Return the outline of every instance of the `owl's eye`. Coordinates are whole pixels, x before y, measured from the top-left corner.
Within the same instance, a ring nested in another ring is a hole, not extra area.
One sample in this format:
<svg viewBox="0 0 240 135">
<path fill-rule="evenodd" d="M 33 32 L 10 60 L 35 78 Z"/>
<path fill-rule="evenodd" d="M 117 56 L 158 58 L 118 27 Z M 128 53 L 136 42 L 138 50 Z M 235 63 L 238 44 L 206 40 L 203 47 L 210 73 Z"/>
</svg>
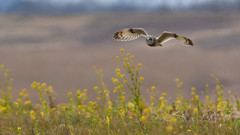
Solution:
<svg viewBox="0 0 240 135">
<path fill-rule="evenodd" d="M 152 41 L 152 38 L 149 38 L 150 41 Z"/>
</svg>

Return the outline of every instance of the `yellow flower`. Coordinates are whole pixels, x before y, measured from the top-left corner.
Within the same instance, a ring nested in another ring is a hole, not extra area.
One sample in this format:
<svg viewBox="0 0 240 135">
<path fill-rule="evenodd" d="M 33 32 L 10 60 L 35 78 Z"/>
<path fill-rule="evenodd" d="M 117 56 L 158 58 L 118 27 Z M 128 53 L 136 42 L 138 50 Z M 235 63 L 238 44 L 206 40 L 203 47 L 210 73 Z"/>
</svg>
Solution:
<svg viewBox="0 0 240 135">
<path fill-rule="evenodd" d="M 227 107 L 225 106 L 223 101 L 219 102 L 221 103 L 218 103 L 217 108 L 218 110 L 225 109 Z"/>
<path fill-rule="evenodd" d="M 12 87 L 10 86 L 9 85 L 8 90 L 12 90 Z"/>
<path fill-rule="evenodd" d="M 34 81 L 31 85 L 31 87 L 35 89 L 36 87 L 36 82 Z"/>
<path fill-rule="evenodd" d="M 4 64 L 1 64 L 0 67 L 2 69 L 4 69 Z"/>
<path fill-rule="evenodd" d="M 125 74 L 122 74 L 121 77 L 124 78 L 125 76 Z"/>
<path fill-rule="evenodd" d="M 27 100 L 27 102 L 26 100 L 24 104 L 26 105 L 30 105 L 31 104 L 31 100 Z"/>
<path fill-rule="evenodd" d="M 31 112 L 30 112 L 32 120 L 35 120 L 36 119 L 35 114 L 35 113 L 32 109 Z"/>
<path fill-rule="evenodd" d="M 124 102 L 125 100 L 125 96 L 121 96 L 121 101 Z"/>
<path fill-rule="evenodd" d="M 157 88 L 154 86 L 152 86 L 151 89 L 153 91 Z"/>
<path fill-rule="evenodd" d="M 72 92 L 68 92 L 68 96 L 72 96 Z"/>
<path fill-rule="evenodd" d="M 206 98 L 208 100 L 211 98 L 207 95 Z"/>
<path fill-rule="evenodd" d="M 188 129 L 187 132 L 191 132 L 193 130 Z"/>
<path fill-rule="evenodd" d="M 17 130 L 21 130 L 21 127 L 17 127 Z"/>
<path fill-rule="evenodd" d="M 14 103 L 17 107 L 19 104 L 18 102 L 14 102 Z"/>
<path fill-rule="evenodd" d="M 134 59 L 134 57 L 135 56 L 131 55 L 131 59 Z"/>
<path fill-rule="evenodd" d="M 51 110 L 52 112 L 56 111 L 56 108 L 52 108 Z"/>
<path fill-rule="evenodd" d="M 143 109 L 143 113 L 146 114 L 147 114 L 151 111 L 151 107 L 146 107 Z"/>
<path fill-rule="evenodd" d="M 231 94 L 231 90 L 228 90 L 228 93 Z"/>
<path fill-rule="evenodd" d="M 119 58 L 119 56 L 116 56 L 115 59 L 118 60 Z"/>
<path fill-rule="evenodd" d="M 124 50 L 125 49 L 120 49 L 120 52 L 123 52 Z"/>
<path fill-rule="evenodd" d="M 220 90 L 221 87 L 218 85 L 216 85 L 216 89 L 219 90 Z"/>
<path fill-rule="evenodd" d="M 172 132 L 173 131 L 173 127 L 170 125 L 166 127 L 166 129 L 168 132 Z"/>
<path fill-rule="evenodd" d="M 95 90 L 97 90 L 99 88 L 96 86 L 92 88 Z"/>
<path fill-rule="evenodd" d="M 109 91 L 108 90 L 104 90 L 104 94 L 109 94 Z"/>
<path fill-rule="evenodd" d="M 114 79 L 113 82 L 114 83 L 118 83 L 118 79 Z"/>
<path fill-rule="evenodd" d="M 107 125 L 109 125 L 110 124 L 110 120 L 108 116 L 107 115 L 106 120 Z"/>
<path fill-rule="evenodd" d="M 141 66 L 143 65 L 140 63 L 138 63 L 139 68 Z"/>
<path fill-rule="evenodd" d="M 67 107 L 63 105 L 64 106 L 60 106 L 60 107 L 62 110 L 66 110 Z"/>
<path fill-rule="evenodd" d="M 179 82 L 179 78 L 176 78 L 176 82 Z"/>
<path fill-rule="evenodd" d="M 121 117 L 124 117 L 125 115 L 125 111 L 121 109 L 117 112 L 119 113 Z"/>
<path fill-rule="evenodd" d="M 197 113 L 198 111 L 198 109 L 196 107 L 194 110 L 194 113 Z"/>
<path fill-rule="evenodd" d="M 160 107 L 160 108 L 164 108 L 165 106 L 165 104 L 163 102 Z"/>
<path fill-rule="evenodd" d="M 218 100 L 219 103 L 220 101 L 221 103 L 222 99 L 220 96 L 217 100 Z"/>
<path fill-rule="evenodd" d="M 115 87 L 113 93 L 116 93 L 118 90 L 119 89 Z"/>
<path fill-rule="evenodd" d="M 173 110 L 173 107 L 172 106 L 168 106 L 168 110 Z"/>
<path fill-rule="evenodd" d="M 37 82 L 36 85 L 39 86 L 40 86 L 40 82 Z"/>
<path fill-rule="evenodd" d="M 37 88 L 38 91 L 41 91 L 42 89 L 39 85 Z"/>
<path fill-rule="evenodd" d="M 44 88 L 44 91 L 47 92 L 49 90 L 46 88 Z"/>
<path fill-rule="evenodd" d="M 181 131 L 183 128 L 183 126 L 181 124 L 180 127 Z"/>
<path fill-rule="evenodd" d="M 150 98 L 152 101 L 156 99 L 152 96 L 150 96 Z"/>
<path fill-rule="evenodd" d="M 0 112 L 5 112 L 3 111 L 7 110 L 7 107 L 1 107 L 0 105 Z"/>
<path fill-rule="evenodd" d="M 144 79 L 144 77 L 140 77 L 140 80 L 143 81 Z"/>
<path fill-rule="evenodd" d="M 177 119 L 175 117 L 171 117 L 170 120 L 171 123 L 176 123 Z"/>
<path fill-rule="evenodd" d="M 120 69 L 118 68 L 115 69 L 116 72 L 120 72 Z"/>
<path fill-rule="evenodd" d="M 162 93 L 162 96 L 166 96 L 167 94 L 166 93 Z"/>
<path fill-rule="evenodd" d="M 112 105 L 112 102 L 110 101 L 109 100 L 107 104 L 110 106 Z"/>
<path fill-rule="evenodd" d="M 31 117 L 32 120 L 35 120 L 36 118 L 33 114 Z"/>
<path fill-rule="evenodd" d="M 134 104 L 132 102 L 128 102 L 128 106 L 131 110 L 132 109 L 134 108 Z"/>
<path fill-rule="evenodd" d="M 46 83 L 42 83 L 41 86 L 42 87 L 46 87 L 47 86 Z"/>
<path fill-rule="evenodd" d="M 17 100 L 20 104 L 22 102 L 21 98 L 18 98 Z"/>
<path fill-rule="evenodd" d="M 127 62 L 123 65 L 129 67 L 131 65 L 129 64 L 131 63 Z"/>
<path fill-rule="evenodd" d="M 160 101 L 164 100 L 164 97 L 161 96 L 159 99 Z"/>
<path fill-rule="evenodd" d="M 194 91 L 197 89 L 194 87 L 192 87 L 191 90 Z"/>
<path fill-rule="evenodd" d="M 21 93 L 20 91 L 19 96 L 22 97 L 24 93 L 22 91 Z"/>
<path fill-rule="evenodd" d="M 44 116 L 44 112 L 41 111 L 40 114 L 43 118 Z"/>
<path fill-rule="evenodd" d="M 119 72 L 117 72 L 116 75 L 120 77 L 121 77 L 121 73 Z"/>
<path fill-rule="evenodd" d="M 176 104 L 180 104 L 181 102 L 182 101 L 178 100 L 177 99 Z"/>
<path fill-rule="evenodd" d="M 51 89 L 47 92 L 52 93 L 53 93 L 53 90 Z"/>
<path fill-rule="evenodd" d="M 50 85 L 49 87 L 48 85 L 48 89 L 51 90 L 54 88 Z"/>
<path fill-rule="evenodd" d="M 145 122 L 147 119 L 147 117 L 143 115 L 144 116 L 141 116 L 140 120 L 141 122 Z"/>
</svg>

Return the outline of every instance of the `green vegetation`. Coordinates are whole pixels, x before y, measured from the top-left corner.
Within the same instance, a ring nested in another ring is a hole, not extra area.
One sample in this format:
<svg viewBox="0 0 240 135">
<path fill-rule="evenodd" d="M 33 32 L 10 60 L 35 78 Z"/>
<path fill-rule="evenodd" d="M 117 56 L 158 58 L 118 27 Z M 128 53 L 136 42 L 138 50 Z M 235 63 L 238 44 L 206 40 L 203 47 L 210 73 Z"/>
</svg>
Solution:
<svg viewBox="0 0 240 135">
<path fill-rule="evenodd" d="M 229 99 L 223 97 L 224 92 L 224 87 L 214 75 L 210 76 L 216 80 L 216 93 L 214 98 L 209 95 L 210 87 L 206 84 L 205 99 L 202 101 L 196 93 L 196 89 L 192 87 L 191 99 L 184 98 L 182 94 L 182 87 L 183 83 L 177 78 L 176 81 L 179 93 L 175 101 L 167 101 L 167 93 L 162 93 L 160 97 L 156 97 L 157 88 L 153 85 L 149 90 L 149 94 L 150 104 L 141 95 L 141 85 L 144 78 L 140 76 L 139 71 L 142 65 L 141 63 L 136 64 L 133 56 L 121 49 L 120 50 L 122 57 L 116 56 L 115 59 L 122 67 L 116 69 L 116 76 L 111 80 L 115 85 L 114 89 L 109 90 L 103 80 L 102 72 L 95 67 L 93 67 L 100 79 L 99 84 L 93 88 L 97 95 L 96 101 L 90 101 L 87 94 L 88 89 L 77 90 L 76 95 L 69 91 L 68 97 L 69 102 L 64 105 L 56 105 L 55 100 L 53 88 L 45 83 L 34 82 L 30 85 L 32 89 L 38 91 L 39 95 L 40 104 L 33 104 L 29 98 L 29 94 L 25 88 L 19 93 L 19 97 L 15 102 L 11 98 L 11 92 L 13 79 L 9 79 L 8 70 L 1 64 L 2 74 L 2 83 L 0 83 L 0 134 L 12 134 L 25 135 L 30 134 L 37 135 L 44 134 L 48 135 L 52 134 L 61 135 L 98 134 L 104 135 L 107 134 L 168 134 L 207 134 L 211 135 L 222 134 L 235 135 L 240 134 L 240 102 L 236 95 L 232 95 L 231 91 L 226 91 L 229 95 Z M 117 100 L 111 100 L 110 93 L 118 96 Z M 128 100 L 125 95 L 127 90 L 131 92 Z"/>
</svg>

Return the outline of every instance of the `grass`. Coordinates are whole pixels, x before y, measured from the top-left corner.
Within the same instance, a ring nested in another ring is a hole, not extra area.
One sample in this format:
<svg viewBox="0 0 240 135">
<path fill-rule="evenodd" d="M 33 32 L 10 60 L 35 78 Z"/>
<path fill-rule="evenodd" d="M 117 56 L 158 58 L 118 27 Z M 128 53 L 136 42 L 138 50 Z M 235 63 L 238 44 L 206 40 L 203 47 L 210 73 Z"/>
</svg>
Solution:
<svg viewBox="0 0 240 135">
<path fill-rule="evenodd" d="M 94 69 L 100 80 L 98 85 L 93 88 L 97 95 L 97 99 L 93 102 L 88 98 L 87 89 L 79 90 L 75 93 L 69 92 L 67 95 L 69 102 L 64 105 L 58 105 L 55 101 L 54 92 L 52 86 L 42 83 L 34 81 L 31 85 L 32 89 L 38 91 L 39 95 L 40 104 L 33 104 L 29 98 L 28 90 L 24 89 L 19 93 L 19 97 L 15 102 L 11 97 L 12 84 L 13 79 L 9 78 L 8 70 L 1 64 L 2 76 L 2 82 L 0 85 L 0 134 L 36 135 L 45 134 L 67 135 L 84 134 L 145 134 L 186 134 L 190 135 L 194 134 L 206 134 L 210 135 L 223 134 L 233 135 L 240 134 L 240 102 L 238 96 L 227 91 L 229 98 L 224 97 L 224 87 L 214 75 L 210 76 L 216 80 L 216 93 L 214 97 L 210 97 L 209 93 L 210 89 L 206 83 L 205 88 L 205 100 L 199 100 L 199 96 L 196 93 L 196 89 L 192 86 L 191 99 L 185 98 L 182 94 L 182 83 L 177 77 L 176 82 L 179 94 L 174 101 L 167 101 L 167 93 L 162 93 L 158 98 L 156 95 L 157 88 L 153 85 L 149 90 L 149 103 L 141 96 L 141 85 L 144 80 L 139 74 L 142 64 L 134 62 L 134 56 L 127 53 L 122 49 L 120 49 L 121 57 L 117 56 L 115 58 L 117 62 L 121 65 L 121 68 L 116 68 L 116 76 L 111 79 L 115 86 L 112 90 L 108 89 L 103 80 L 103 76 L 102 71 L 94 67 Z M 130 89 L 130 97 L 126 100 L 126 91 Z M 109 94 L 115 94 L 118 98 L 114 101 Z"/>
</svg>

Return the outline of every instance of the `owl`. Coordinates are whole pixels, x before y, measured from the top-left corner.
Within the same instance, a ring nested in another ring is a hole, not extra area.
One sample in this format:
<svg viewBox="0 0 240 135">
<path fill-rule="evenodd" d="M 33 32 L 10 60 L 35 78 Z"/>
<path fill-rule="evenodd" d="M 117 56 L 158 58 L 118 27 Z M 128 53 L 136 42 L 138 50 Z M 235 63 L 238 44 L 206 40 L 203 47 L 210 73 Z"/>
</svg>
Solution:
<svg viewBox="0 0 240 135">
<path fill-rule="evenodd" d="M 146 42 L 150 47 L 163 46 L 162 44 L 166 42 L 171 39 L 175 39 L 179 41 L 181 43 L 188 46 L 193 46 L 193 42 L 188 38 L 185 37 L 181 35 L 170 32 L 165 31 L 158 37 L 156 37 L 152 35 L 148 35 L 148 33 L 142 28 L 128 28 L 119 31 L 115 33 L 114 32 L 113 38 L 118 41 L 129 41 L 134 40 L 141 36 L 147 37 L 146 38 Z"/>
</svg>

